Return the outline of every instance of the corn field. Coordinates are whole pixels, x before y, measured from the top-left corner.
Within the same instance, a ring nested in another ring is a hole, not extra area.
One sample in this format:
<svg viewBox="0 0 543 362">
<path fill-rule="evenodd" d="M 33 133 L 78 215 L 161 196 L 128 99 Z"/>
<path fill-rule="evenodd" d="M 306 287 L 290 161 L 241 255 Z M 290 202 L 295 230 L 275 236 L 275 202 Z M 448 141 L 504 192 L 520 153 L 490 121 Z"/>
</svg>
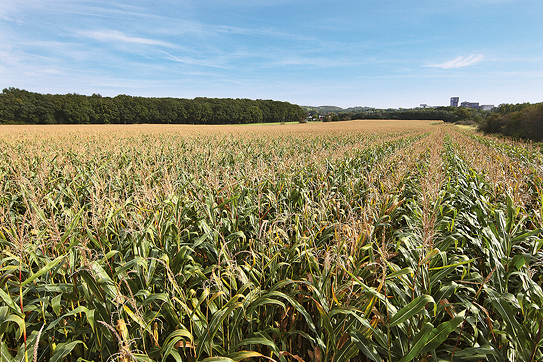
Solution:
<svg viewBox="0 0 543 362">
<path fill-rule="evenodd" d="M 187 127 L 17 127 L 0 129 L 0 311 L 1 361 L 204 361 L 208 362 L 247 361 L 309 362 L 346 361 L 543 361 L 543 275 L 543 157 L 538 147 L 484 136 L 471 131 L 429 122 L 356 121 L 331 124 L 191 128 Z"/>
</svg>

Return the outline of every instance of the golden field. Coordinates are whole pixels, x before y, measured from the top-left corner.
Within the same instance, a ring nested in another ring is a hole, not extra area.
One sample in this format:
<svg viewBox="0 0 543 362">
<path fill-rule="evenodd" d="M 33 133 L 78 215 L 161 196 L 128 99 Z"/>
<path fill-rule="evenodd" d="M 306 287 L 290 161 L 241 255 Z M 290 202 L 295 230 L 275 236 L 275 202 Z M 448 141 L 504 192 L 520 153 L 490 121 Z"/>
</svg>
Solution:
<svg viewBox="0 0 543 362">
<path fill-rule="evenodd" d="M 356 120 L 347 122 L 309 123 L 261 124 L 239 125 L 168 125 L 146 124 L 118 125 L 0 125 L 0 135 L 13 136 L 22 134 L 27 135 L 37 134 L 41 136 L 60 135 L 67 133 L 93 133 L 110 132 L 131 134 L 135 133 L 139 134 L 170 133 L 180 134 L 223 133 L 267 133 L 310 134 L 344 132 L 386 132 L 392 130 L 404 131 L 409 130 L 420 130 L 435 122 L 429 121 L 407 121 L 385 120 Z"/>
</svg>

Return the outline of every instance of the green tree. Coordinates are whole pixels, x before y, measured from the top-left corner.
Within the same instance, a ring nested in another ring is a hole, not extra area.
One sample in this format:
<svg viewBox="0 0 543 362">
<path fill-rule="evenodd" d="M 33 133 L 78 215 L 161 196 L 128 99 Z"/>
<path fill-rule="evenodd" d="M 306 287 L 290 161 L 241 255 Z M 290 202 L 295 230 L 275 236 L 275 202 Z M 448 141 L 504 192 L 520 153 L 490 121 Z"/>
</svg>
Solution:
<svg viewBox="0 0 543 362">
<path fill-rule="evenodd" d="M 74 124 L 88 124 L 93 116 L 93 112 L 89 100 L 86 96 L 77 94 L 67 94 L 61 97 L 57 111 L 56 117 L 59 123 Z"/>
<path fill-rule="evenodd" d="M 255 105 L 250 107 L 249 111 L 251 119 L 250 118 L 250 123 L 258 123 L 262 122 L 263 118 L 263 114 L 261 109 L 257 106 Z"/>
<path fill-rule="evenodd" d="M 463 107 L 457 107 L 459 108 L 455 108 L 454 115 L 455 113 L 455 121 L 457 121 L 470 120 L 472 116 L 472 113 L 467 109 Z"/>
</svg>

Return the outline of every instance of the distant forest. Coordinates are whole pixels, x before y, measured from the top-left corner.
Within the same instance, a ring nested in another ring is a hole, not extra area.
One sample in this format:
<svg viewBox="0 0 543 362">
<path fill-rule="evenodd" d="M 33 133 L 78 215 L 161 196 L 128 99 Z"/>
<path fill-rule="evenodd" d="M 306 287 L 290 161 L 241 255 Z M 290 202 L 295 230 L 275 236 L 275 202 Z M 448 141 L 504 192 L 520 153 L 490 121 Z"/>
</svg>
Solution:
<svg viewBox="0 0 543 362">
<path fill-rule="evenodd" d="M 311 116 L 326 114 L 330 116 L 329 121 L 335 121 L 363 119 L 387 119 L 410 120 L 440 120 L 446 122 L 471 121 L 474 123 L 480 123 L 489 112 L 487 111 L 479 111 L 472 109 L 449 107 L 403 109 L 380 109 L 368 107 L 354 107 L 343 109 L 339 107 L 327 106 L 319 107 L 304 107 Z M 329 118 L 324 118 L 325 121 Z"/>
<path fill-rule="evenodd" d="M 365 111 L 365 112 L 354 113 L 351 118 L 354 119 L 388 119 L 411 120 L 441 120 L 445 122 L 455 122 L 468 120 L 472 120 L 476 113 L 465 108 L 445 107 L 439 107 L 437 108 L 396 109 L 376 110 L 369 112 Z"/>
<path fill-rule="evenodd" d="M 233 99 L 199 98 L 194 99 L 137 97 L 125 95 L 119 95 L 115 97 L 104 97 L 98 94 L 90 96 L 75 94 L 56 95 L 35 93 L 15 88 L 6 88 L 0 95 L 0 124 L 131 124 L 146 123 L 169 124 L 240 124 L 299 121 L 306 118 L 306 111 L 299 106 L 286 102 L 267 100 Z"/>
</svg>

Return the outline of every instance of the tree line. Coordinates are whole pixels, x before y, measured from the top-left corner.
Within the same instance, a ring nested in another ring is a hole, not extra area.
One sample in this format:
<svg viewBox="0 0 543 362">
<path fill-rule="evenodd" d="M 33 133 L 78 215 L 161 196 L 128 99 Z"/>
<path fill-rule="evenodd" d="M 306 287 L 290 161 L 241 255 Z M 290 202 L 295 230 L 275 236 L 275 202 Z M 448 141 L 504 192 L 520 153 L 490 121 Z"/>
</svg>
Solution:
<svg viewBox="0 0 543 362">
<path fill-rule="evenodd" d="M 75 94 L 56 95 L 35 93 L 15 88 L 5 88 L 0 95 L 0 124 L 129 124 L 146 123 L 169 124 L 241 124 L 298 121 L 305 118 L 306 112 L 299 106 L 287 102 L 268 100 L 201 98 L 188 99 L 174 98 L 160 98 L 138 97 L 126 95 L 119 95 L 115 97 L 104 97 L 98 94 L 90 96 Z"/>
<path fill-rule="evenodd" d="M 477 115 L 474 111 L 465 108 L 447 107 L 439 107 L 437 108 L 426 108 L 404 109 L 374 109 L 374 110 L 355 113 L 351 116 L 351 119 L 387 119 L 410 120 L 441 120 L 450 123 L 471 120 Z"/>
<path fill-rule="evenodd" d="M 532 140 L 538 142 L 543 142 L 543 103 L 529 104 L 531 103 L 523 103 L 521 104 L 502 104 L 495 113 L 489 115 L 479 127 L 480 130 L 486 133 L 500 134 L 515 138 Z"/>
<path fill-rule="evenodd" d="M 327 122 L 363 119 L 377 119 L 420 120 L 439 120 L 450 123 L 459 122 L 465 122 L 471 124 L 480 124 L 493 111 L 484 111 L 473 109 L 469 109 L 462 107 L 454 107 L 446 106 L 431 108 L 393 109 L 395 108 L 382 109 L 367 107 L 355 107 L 331 111 L 329 109 L 340 107 L 333 107 L 327 106 L 325 107 L 305 107 L 311 119 L 316 120 L 320 119 Z M 323 112 L 322 108 L 326 108 Z"/>
</svg>

